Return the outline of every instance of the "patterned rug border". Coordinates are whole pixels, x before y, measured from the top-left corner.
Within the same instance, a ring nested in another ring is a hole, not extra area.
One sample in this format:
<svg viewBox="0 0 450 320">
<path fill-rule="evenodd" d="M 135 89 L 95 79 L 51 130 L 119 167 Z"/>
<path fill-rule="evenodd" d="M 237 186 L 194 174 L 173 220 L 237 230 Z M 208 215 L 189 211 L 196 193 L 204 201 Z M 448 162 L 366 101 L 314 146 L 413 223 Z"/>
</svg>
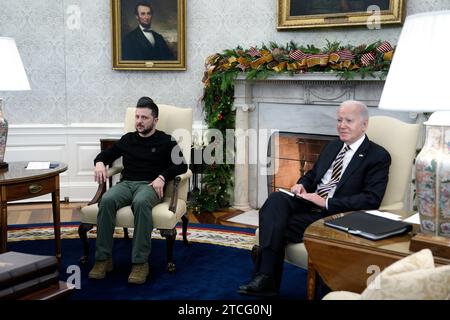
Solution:
<svg viewBox="0 0 450 320">
<path fill-rule="evenodd" d="M 254 234 L 255 230 L 245 228 L 200 224 L 190 224 L 188 227 L 188 240 L 192 242 L 204 243 L 232 247 L 249 250 L 254 246 Z M 8 228 L 8 242 L 38 240 L 47 240 L 55 238 L 52 224 L 42 224 L 40 225 L 13 225 Z M 61 239 L 78 239 L 78 223 L 61 223 Z M 123 228 L 115 228 L 114 238 L 123 238 Z M 181 226 L 176 226 L 177 232 L 176 241 L 182 241 L 182 231 Z M 164 239 L 160 234 L 158 230 L 154 229 L 152 233 L 152 239 Z M 89 238 L 96 238 L 96 228 L 95 227 L 87 233 Z M 129 235 L 132 236 L 133 229 L 129 228 Z"/>
</svg>

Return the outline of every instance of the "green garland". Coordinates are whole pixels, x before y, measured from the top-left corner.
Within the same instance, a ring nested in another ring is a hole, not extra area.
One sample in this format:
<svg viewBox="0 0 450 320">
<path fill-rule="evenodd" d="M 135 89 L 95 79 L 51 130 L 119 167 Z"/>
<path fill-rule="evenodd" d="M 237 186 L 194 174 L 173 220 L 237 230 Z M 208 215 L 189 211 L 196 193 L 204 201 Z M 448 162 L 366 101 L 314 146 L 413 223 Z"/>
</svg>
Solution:
<svg viewBox="0 0 450 320">
<path fill-rule="evenodd" d="M 310 72 L 333 72 L 338 77 L 349 80 L 357 76 L 363 78 L 367 76 L 384 78 L 388 72 L 393 53 L 393 49 L 389 43 L 378 41 L 368 45 L 351 46 L 353 45 L 342 46 L 339 42 L 327 42 L 326 48 L 320 49 L 313 45 L 299 46 L 291 42 L 284 47 L 272 42 L 268 46 L 264 45 L 259 49 L 255 47 L 244 49 L 240 47 L 211 55 L 206 60 L 204 81 L 204 116 L 209 129 L 219 129 L 225 138 L 226 129 L 235 129 L 235 113 L 232 108 L 234 93 L 234 81 L 239 74 L 246 74 L 246 79 L 264 79 L 271 75 L 282 73 L 292 75 Z M 195 198 L 196 204 L 202 210 L 212 211 L 229 206 L 233 183 L 234 165 L 214 163 L 207 166 L 202 177 L 202 190 Z M 222 144 L 224 152 L 234 152 L 234 150 L 226 150 L 224 141 L 212 141 L 208 143 Z"/>
<path fill-rule="evenodd" d="M 225 81 L 220 77 L 213 78 L 209 90 L 205 90 L 203 99 L 208 106 L 208 110 L 205 114 L 205 119 L 209 129 L 219 129 L 224 138 L 226 135 L 226 129 L 235 128 L 235 114 L 232 110 L 234 91 L 234 87 L 231 80 Z M 232 178 L 234 169 L 234 165 L 230 164 L 213 164 L 206 166 L 202 176 L 202 191 L 196 197 L 200 210 L 212 211 L 229 206 L 232 183 Z M 232 152 L 225 148 L 225 141 L 208 141 L 211 143 L 221 143 L 225 152 Z M 215 156 L 213 148 L 212 156 Z"/>
</svg>

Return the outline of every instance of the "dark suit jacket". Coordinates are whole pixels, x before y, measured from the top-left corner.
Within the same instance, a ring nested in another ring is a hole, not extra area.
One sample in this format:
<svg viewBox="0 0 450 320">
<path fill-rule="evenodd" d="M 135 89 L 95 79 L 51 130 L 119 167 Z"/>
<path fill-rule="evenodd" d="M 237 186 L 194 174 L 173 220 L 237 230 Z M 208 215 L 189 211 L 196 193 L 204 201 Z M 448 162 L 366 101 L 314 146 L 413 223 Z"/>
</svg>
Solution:
<svg viewBox="0 0 450 320">
<path fill-rule="evenodd" d="M 327 215 L 342 212 L 367 209 L 374 209 L 378 208 L 382 200 L 387 186 L 389 169 L 391 161 L 389 153 L 382 147 L 369 140 L 366 136 L 363 142 L 355 153 L 343 174 L 337 186 L 333 197 L 328 199 L 328 210 L 324 213 Z M 317 186 L 328 169 L 343 146 L 343 142 L 339 140 L 334 140 L 327 145 L 321 153 L 313 168 L 300 178 L 297 183 L 302 184 L 308 192 L 315 192 Z"/>
<path fill-rule="evenodd" d="M 123 38 L 122 45 L 122 60 L 175 60 L 174 56 L 163 37 L 158 33 L 152 30 L 153 35 L 155 39 L 155 44 L 153 47 L 138 26 L 137 28 L 129 33 Z"/>
</svg>

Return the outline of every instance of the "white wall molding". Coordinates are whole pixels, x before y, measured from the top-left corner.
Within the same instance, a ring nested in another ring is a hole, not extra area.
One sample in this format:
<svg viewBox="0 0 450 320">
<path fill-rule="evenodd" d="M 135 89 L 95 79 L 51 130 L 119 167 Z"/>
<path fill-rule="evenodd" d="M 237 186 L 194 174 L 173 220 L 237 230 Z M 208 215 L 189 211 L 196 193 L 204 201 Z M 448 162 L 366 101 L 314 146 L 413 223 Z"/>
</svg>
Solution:
<svg viewBox="0 0 450 320">
<path fill-rule="evenodd" d="M 60 161 L 68 164 L 68 170 L 61 174 L 60 181 L 61 193 L 61 201 L 67 196 L 71 202 L 90 201 L 97 189 L 97 185 L 94 181 L 93 174 L 93 160 L 100 150 L 100 138 L 119 138 L 123 133 L 123 123 L 87 123 L 79 124 L 75 123 L 70 125 L 52 124 L 32 124 L 10 125 L 5 157 L 5 161 L 9 162 L 18 161 Z M 30 199 L 26 201 L 50 201 L 50 195 Z"/>
</svg>

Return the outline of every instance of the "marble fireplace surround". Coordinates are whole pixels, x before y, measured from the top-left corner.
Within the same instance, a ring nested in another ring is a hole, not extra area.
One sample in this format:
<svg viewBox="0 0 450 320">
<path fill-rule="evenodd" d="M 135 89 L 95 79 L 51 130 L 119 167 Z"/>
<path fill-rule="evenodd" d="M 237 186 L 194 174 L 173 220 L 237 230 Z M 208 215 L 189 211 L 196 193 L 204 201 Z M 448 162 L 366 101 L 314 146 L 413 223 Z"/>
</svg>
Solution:
<svg viewBox="0 0 450 320">
<path fill-rule="evenodd" d="M 340 103 L 346 100 L 358 100 L 364 102 L 369 108 L 370 115 L 387 115 L 409 123 L 415 123 L 417 117 L 413 114 L 381 110 L 377 108 L 382 91 L 385 82 L 376 78 L 356 79 L 347 81 L 339 79 L 335 74 L 315 73 L 290 76 L 288 75 L 272 76 L 264 80 L 247 80 L 242 75 L 235 80 L 235 95 L 234 106 L 236 110 L 236 141 L 242 141 L 236 145 L 236 159 L 241 159 L 240 164 L 235 164 L 234 199 L 233 206 L 238 209 L 247 210 L 261 207 L 268 195 L 267 185 L 266 162 L 267 148 L 270 135 L 275 131 L 282 131 L 300 133 L 336 135 L 336 110 Z M 247 129 L 255 129 L 258 135 L 244 135 Z"/>
</svg>

